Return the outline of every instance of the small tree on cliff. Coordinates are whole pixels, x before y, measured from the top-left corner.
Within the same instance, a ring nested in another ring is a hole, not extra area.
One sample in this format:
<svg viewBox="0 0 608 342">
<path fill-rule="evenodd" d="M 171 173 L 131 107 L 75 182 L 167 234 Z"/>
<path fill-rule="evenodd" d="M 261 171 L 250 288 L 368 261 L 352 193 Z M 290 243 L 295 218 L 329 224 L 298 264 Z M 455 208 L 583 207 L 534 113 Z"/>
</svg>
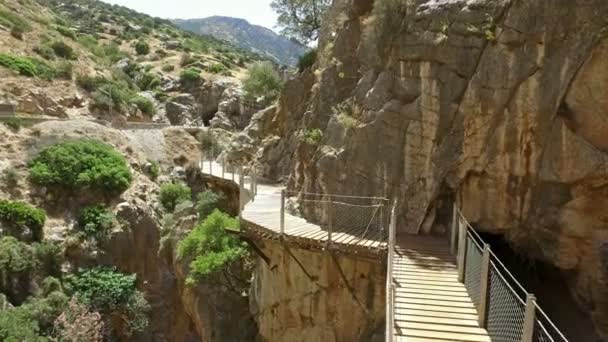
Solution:
<svg viewBox="0 0 608 342">
<path fill-rule="evenodd" d="M 278 15 L 278 26 L 281 30 L 282 34 L 288 37 L 296 40 L 304 44 L 317 40 L 323 17 L 325 13 L 331 4 L 331 0 L 273 0 L 271 6 Z"/>
</svg>

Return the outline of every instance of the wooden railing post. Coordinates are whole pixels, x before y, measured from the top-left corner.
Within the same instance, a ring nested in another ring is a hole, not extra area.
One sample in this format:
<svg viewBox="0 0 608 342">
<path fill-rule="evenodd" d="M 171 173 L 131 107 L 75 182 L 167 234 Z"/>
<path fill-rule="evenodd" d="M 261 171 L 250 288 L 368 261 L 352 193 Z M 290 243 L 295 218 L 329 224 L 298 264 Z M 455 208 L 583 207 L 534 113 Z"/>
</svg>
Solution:
<svg viewBox="0 0 608 342">
<path fill-rule="evenodd" d="M 283 190 L 281 190 L 281 198 L 280 217 L 280 233 L 282 237 L 284 235 L 285 225 L 285 206 L 286 196 L 286 192 L 283 188 Z"/>
<path fill-rule="evenodd" d="M 331 245 L 332 243 L 332 228 L 333 230 L 332 224 L 333 226 L 332 208 L 331 195 L 328 195 L 327 207 L 328 227 L 328 244 Z"/>
<path fill-rule="evenodd" d="M 534 331 L 535 319 L 536 313 L 535 315 L 536 307 L 536 297 L 532 294 L 528 294 L 526 298 L 526 305 L 523 330 L 522 342 L 533 342 Z"/>
<path fill-rule="evenodd" d="M 490 282 L 490 248 L 488 244 L 484 244 L 483 256 L 482 259 L 480 277 L 480 297 L 478 313 L 478 321 L 481 328 L 486 328 L 489 299 L 490 299 L 488 290 L 490 285 L 489 280 Z"/>
<path fill-rule="evenodd" d="M 239 178 L 239 218 L 242 218 L 242 212 L 244 205 L 245 200 L 244 199 L 244 178 L 242 170 L 242 166 L 239 166 L 238 170 Z"/>
<path fill-rule="evenodd" d="M 450 244 L 451 254 L 456 256 L 457 246 L 458 224 L 457 225 L 458 215 L 458 211 L 456 202 L 454 202 L 453 207 L 452 219 L 450 233 Z"/>
<path fill-rule="evenodd" d="M 465 269 L 467 241 L 467 231 L 466 224 L 458 214 L 458 219 L 459 239 L 457 260 L 458 264 L 458 280 L 462 283 L 464 282 L 465 274 Z"/>
</svg>

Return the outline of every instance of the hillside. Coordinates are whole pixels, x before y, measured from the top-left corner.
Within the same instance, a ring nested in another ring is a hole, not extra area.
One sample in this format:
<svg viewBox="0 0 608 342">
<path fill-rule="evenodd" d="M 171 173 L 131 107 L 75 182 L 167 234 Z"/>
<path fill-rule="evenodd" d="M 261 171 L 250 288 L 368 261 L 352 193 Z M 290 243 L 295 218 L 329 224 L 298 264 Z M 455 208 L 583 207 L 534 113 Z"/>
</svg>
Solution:
<svg viewBox="0 0 608 342">
<path fill-rule="evenodd" d="M 178 95 L 192 94 L 189 112 L 205 115 L 207 111 L 216 110 L 221 97 L 214 84 L 220 82 L 221 91 L 231 85 L 238 86 L 247 66 L 261 57 L 214 38 L 201 36 L 182 30 L 167 20 L 151 17 L 123 7 L 92 0 L 59 1 L 7 0 L 0 3 L 0 76 L 3 80 L 0 90 L 0 102 L 13 104 L 19 113 L 69 118 L 98 118 L 111 120 L 171 122 L 166 112 L 166 104 Z M 196 108 L 195 103 L 209 107 L 209 101 L 198 101 L 197 96 L 207 96 L 202 89 L 216 89 L 209 109 Z"/>
<path fill-rule="evenodd" d="M 200 19 L 177 19 L 172 21 L 178 26 L 186 30 L 201 34 L 212 36 L 216 38 L 230 42 L 242 48 L 264 55 L 268 56 L 285 65 L 295 65 L 299 57 L 306 51 L 306 47 L 298 43 L 279 35 L 270 29 L 260 26 L 251 24 L 245 20 L 236 18 L 217 16 Z"/>
</svg>

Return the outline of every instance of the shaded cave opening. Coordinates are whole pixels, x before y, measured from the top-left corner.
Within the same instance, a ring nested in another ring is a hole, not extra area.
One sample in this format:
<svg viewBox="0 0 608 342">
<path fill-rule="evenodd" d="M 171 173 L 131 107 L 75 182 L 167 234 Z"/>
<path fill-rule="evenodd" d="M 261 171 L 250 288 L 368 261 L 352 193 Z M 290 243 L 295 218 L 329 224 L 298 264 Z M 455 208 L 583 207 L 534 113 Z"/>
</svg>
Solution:
<svg viewBox="0 0 608 342">
<path fill-rule="evenodd" d="M 597 334 L 589 312 L 581 308 L 568 287 L 570 274 L 559 269 L 546 261 L 532 258 L 519 250 L 506 240 L 502 235 L 480 232 L 480 236 L 490 245 L 492 250 L 527 291 L 535 295 L 539 305 L 542 309 L 562 332 L 569 341 L 586 342 L 604 342 Z"/>
</svg>

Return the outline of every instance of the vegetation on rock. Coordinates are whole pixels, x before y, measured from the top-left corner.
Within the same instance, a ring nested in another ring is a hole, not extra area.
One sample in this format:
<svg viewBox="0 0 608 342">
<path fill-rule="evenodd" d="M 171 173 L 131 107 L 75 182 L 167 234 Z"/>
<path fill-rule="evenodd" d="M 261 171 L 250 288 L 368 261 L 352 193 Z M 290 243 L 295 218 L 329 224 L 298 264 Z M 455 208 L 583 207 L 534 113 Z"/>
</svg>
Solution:
<svg viewBox="0 0 608 342">
<path fill-rule="evenodd" d="M 196 207 L 196 211 L 198 212 L 200 219 L 203 219 L 210 215 L 215 209 L 219 209 L 220 203 L 224 200 L 223 196 L 212 191 L 207 190 L 207 191 L 202 192 L 197 195 Z"/>
<path fill-rule="evenodd" d="M 186 185 L 182 183 L 177 182 L 173 183 L 166 183 L 161 185 L 160 190 L 160 201 L 164 209 L 169 212 L 173 212 L 178 204 L 185 201 L 191 200 L 191 189 Z"/>
<path fill-rule="evenodd" d="M 25 235 L 30 235 L 33 240 L 40 241 L 43 236 L 43 228 L 46 218 L 46 214 L 42 209 L 36 208 L 24 202 L 16 202 L 4 200 L 0 200 L 0 235 L 6 234 L 21 238 Z"/>
<path fill-rule="evenodd" d="M 33 77 L 37 77 L 49 80 L 55 76 L 54 70 L 49 66 L 43 62 L 35 58 L 27 57 L 22 57 L 4 53 L 0 53 L 0 65 L 15 71 L 24 76 Z"/>
<path fill-rule="evenodd" d="M 248 75 L 243 84 L 243 89 L 249 99 L 254 99 L 262 97 L 272 100 L 276 99 L 280 92 L 282 85 L 282 80 L 275 68 L 270 62 L 259 62 L 251 65 L 248 69 Z"/>
<path fill-rule="evenodd" d="M 56 186 L 71 190 L 79 190 L 90 189 L 114 194 L 119 193 L 127 189 L 131 182 L 132 178 L 131 172 L 125 158 L 110 146 L 95 140 L 79 140 L 61 143 L 45 148 L 29 163 L 30 175 L 31 179 L 35 184 L 47 186 Z"/>
<path fill-rule="evenodd" d="M 189 274 L 187 280 L 188 284 L 194 284 L 199 281 L 212 274 L 228 267 L 228 264 L 239 261 L 247 255 L 247 249 L 245 244 L 225 231 L 229 229 L 237 230 L 239 226 L 239 221 L 216 209 L 209 215 L 205 218 L 203 222 L 193 229 L 178 245 L 178 258 L 183 259 L 191 260 Z"/>
<path fill-rule="evenodd" d="M 317 40 L 319 36 L 319 31 L 325 13 L 331 4 L 331 0 L 273 0 L 271 6 L 278 15 L 278 25 L 281 29 L 281 33 L 286 36 L 301 42 L 304 44 Z"/>
<path fill-rule="evenodd" d="M 323 137 L 323 133 L 320 129 L 316 128 L 314 129 L 310 129 L 304 130 L 299 133 L 299 137 L 301 141 L 306 143 L 307 144 L 315 146 L 319 144 L 321 141 Z"/>
<path fill-rule="evenodd" d="M 110 234 L 116 220 L 116 218 L 114 214 L 103 207 L 104 206 L 96 205 L 98 206 L 85 207 L 79 214 L 77 222 L 77 228 L 82 235 L 87 238 L 92 238 L 98 241 L 106 241 Z"/>
<path fill-rule="evenodd" d="M 315 48 L 316 49 L 311 49 L 309 50 L 299 58 L 298 63 L 298 68 L 299 72 L 303 72 L 304 70 L 308 69 L 313 66 L 316 60 L 317 56 L 317 49 Z"/>
</svg>

